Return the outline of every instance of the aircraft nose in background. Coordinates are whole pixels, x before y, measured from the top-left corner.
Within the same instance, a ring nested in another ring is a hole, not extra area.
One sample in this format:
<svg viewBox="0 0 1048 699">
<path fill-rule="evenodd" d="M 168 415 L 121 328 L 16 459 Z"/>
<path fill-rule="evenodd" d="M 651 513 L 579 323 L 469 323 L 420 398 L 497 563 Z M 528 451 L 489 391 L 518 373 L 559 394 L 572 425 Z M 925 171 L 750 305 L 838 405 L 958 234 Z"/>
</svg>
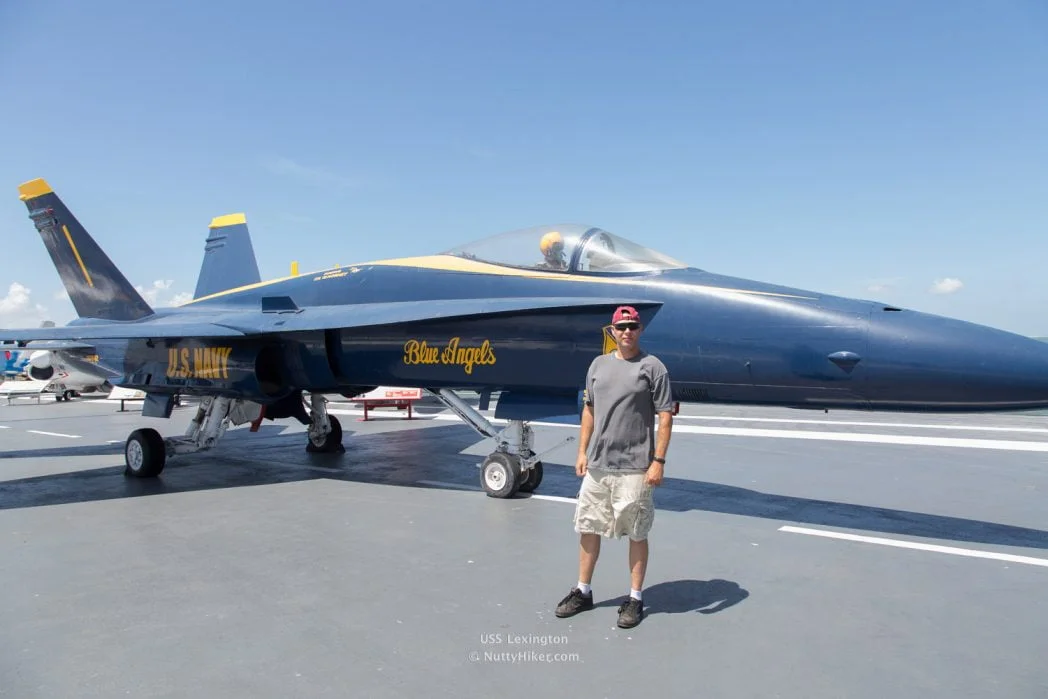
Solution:
<svg viewBox="0 0 1048 699">
<path fill-rule="evenodd" d="M 1048 344 L 1027 337 L 957 320 L 905 310 L 898 311 L 876 310 L 870 319 L 867 394 L 872 408 L 955 410 L 961 411 L 996 410 L 1048 407 Z"/>
</svg>

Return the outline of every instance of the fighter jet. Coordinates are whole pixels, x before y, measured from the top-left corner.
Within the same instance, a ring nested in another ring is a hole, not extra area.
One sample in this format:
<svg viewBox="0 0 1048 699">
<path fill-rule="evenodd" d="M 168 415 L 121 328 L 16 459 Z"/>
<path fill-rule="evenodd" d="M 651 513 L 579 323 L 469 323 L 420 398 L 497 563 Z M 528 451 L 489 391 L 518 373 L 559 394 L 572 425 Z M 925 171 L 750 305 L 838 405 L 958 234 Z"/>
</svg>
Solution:
<svg viewBox="0 0 1048 699">
<path fill-rule="evenodd" d="M 5 378 L 12 378 L 24 373 L 29 361 L 29 353 L 16 350 L 6 349 L 0 350 L 0 357 L 3 361 L 2 370 L 0 370 L 0 382 Z"/>
<path fill-rule="evenodd" d="M 68 401 L 79 394 L 111 389 L 109 372 L 98 367 L 98 356 L 85 346 L 62 350 L 62 344 L 50 343 L 58 349 L 12 350 L 8 348 L 2 350 L 6 362 L 4 374 L 23 375 L 30 380 L 50 382 L 58 401 Z M 235 286 L 244 285 L 260 281 L 260 275 L 244 214 L 239 213 L 215 217 L 210 224 L 194 298 Z M 53 321 L 44 321 L 42 328 L 56 327 Z M 37 347 L 50 346 L 46 343 L 36 343 Z"/>
<path fill-rule="evenodd" d="M 47 382 L 47 390 L 53 391 L 58 401 L 68 401 L 82 393 L 92 393 L 108 387 L 106 375 L 97 371 L 91 362 L 91 356 L 81 357 L 66 357 L 63 353 L 46 350 L 13 350 L 0 342 L 0 358 L 4 360 L 3 373 L 0 380 L 22 377 L 35 382 Z M 55 327 L 53 321 L 44 321 L 41 327 L 46 328 Z"/>
<path fill-rule="evenodd" d="M 146 303 L 42 178 L 20 185 L 19 192 L 80 317 L 63 328 L 0 330 L 0 338 L 29 348 L 41 342 L 96 355 L 113 385 L 145 391 L 144 417 L 170 417 L 177 394 L 200 396 L 199 408 L 185 435 L 165 438 L 153 429 L 134 430 L 125 443 L 126 474 L 138 477 L 158 477 L 170 456 L 211 448 L 230 425 L 293 417 L 308 426 L 307 451 L 342 451 L 342 426 L 326 409 L 326 395 L 357 396 L 381 385 L 424 387 L 496 446 L 481 466 L 480 481 L 489 496 L 503 498 L 536 489 L 542 478 L 541 457 L 535 453 L 531 421 L 579 415 L 586 371 L 594 356 L 616 349 L 608 325 L 614 309 L 625 304 L 638 310 L 644 327 L 643 345 L 667 364 L 676 401 L 889 411 L 986 411 L 1048 408 L 1048 345 L 1020 335 L 872 301 L 847 298 L 708 272 L 603 229 L 586 225 L 540 226 L 501 234 L 434 254 L 370 261 L 220 289 L 221 283 L 179 308 L 153 309 Z M 497 393 L 495 416 L 508 424 L 498 428 L 459 394 L 479 391 L 481 411 Z"/>
</svg>

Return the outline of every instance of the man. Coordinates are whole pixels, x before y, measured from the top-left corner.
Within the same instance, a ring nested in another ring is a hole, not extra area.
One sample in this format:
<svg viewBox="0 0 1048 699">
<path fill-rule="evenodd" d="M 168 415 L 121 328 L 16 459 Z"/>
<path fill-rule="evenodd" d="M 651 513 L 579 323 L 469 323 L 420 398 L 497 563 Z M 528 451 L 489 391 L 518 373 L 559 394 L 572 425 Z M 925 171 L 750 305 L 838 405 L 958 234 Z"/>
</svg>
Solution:
<svg viewBox="0 0 1048 699">
<path fill-rule="evenodd" d="M 593 596 L 590 584 L 599 554 L 601 538 L 629 537 L 630 595 L 619 608 L 618 627 L 635 627 L 643 617 L 642 589 L 648 560 L 648 534 L 654 519 L 653 488 L 661 484 L 672 424 L 672 400 L 669 376 L 663 362 L 640 348 L 641 320 L 634 307 L 620 306 L 613 314 L 612 325 L 617 351 L 599 356 L 591 363 L 587 376 L 576 469 L 577 475 L 583 478 L 574 519 L 576 532 L 580 535 L 579 582 L 556 608 L 556 616 L 564 618 L 593 607 Z M 655 429 L 655 416 L 659 417 L 657 435 Z"/>
<path fill-rule="evenodd" d="M 563 238 L 559 232 L 555 231 L 549 231 L 540 240 L 540 249 L 543 255 L 543 262 L 538 265 L 538 267 L 547 269 L 560 270 L 562 271 L 567 269 L 567 262 L 565 258 L 565 247 Z"/>
</svg>

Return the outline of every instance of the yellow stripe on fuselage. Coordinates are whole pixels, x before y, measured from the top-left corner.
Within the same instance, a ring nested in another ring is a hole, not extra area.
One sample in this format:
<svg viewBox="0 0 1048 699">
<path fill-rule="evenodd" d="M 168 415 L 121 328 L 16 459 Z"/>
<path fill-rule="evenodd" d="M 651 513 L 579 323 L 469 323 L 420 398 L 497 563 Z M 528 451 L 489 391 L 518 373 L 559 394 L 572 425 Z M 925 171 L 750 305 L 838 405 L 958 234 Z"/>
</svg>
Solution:
<svg viewBox="0 0 1048 699">
<path fill-rule="evenodd" d="M 86 280 L 89 286 L 93 287 L 93 282 L 75 245 L 66 225 L 62 225 L 62 229 L 79 265 Z"/>
<path fill-rule="evenodd" d="M 608 277 L 543 271 L 503 266 L 451 255 L 433 255 L 383 260 L 355 265 L 350 267 L 373 266 L 397 266 L 446 271 L 451 271 L 506 276 L 618 285 L 635 285 L 641 282 L 632 277 Z M 700 289 L 786 298 L 813 299 L 813 297 L 743 289 L 688 284 L 688 286 Z"/>
<path fill-rule="evenodd" d="M 590 278 L 565 273 L 551 272 L 504 266 L 451 255 L 430 255 L 376 261 L 350 266 L 390 266 L 409 267 L 432 270 L 451 271 L 493 275 L 551 279 L 566 281 L 590 281 Z"/>
<path fill-rule="evenodd" d="M 510 267 L 449 255 L 431 255 L 381 260 L 355 264 L 341 267 L 342 270 L 374 266 L 388 266 L 489 275 L 603 284 L 610 285 L 634 285 L 644 283 L 635 278 L 606 277 L 542 271 Z M 742 294 L 813 300 L 813 297 L 743 289 L 692 284 L 685 285 L 700 290 L 731 292 Z M 235 288 L 195 299 L 188 304 L 276 284 L 296 277 L 288 276 Z M 340 268 L 331 268 L 301 276 L 322 275 Z"/>
</svg>

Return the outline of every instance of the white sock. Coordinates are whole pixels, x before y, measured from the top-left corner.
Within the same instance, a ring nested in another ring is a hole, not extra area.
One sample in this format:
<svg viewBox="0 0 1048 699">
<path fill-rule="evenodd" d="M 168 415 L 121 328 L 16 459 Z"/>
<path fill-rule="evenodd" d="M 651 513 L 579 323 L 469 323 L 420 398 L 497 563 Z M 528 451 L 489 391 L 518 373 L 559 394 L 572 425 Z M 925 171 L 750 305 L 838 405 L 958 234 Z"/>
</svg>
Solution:
<svg viewBox="0 0 1048 699">
<path fill-rule="evenodd" d="M 642 595 L 640 590 L 637 590 L 631 589 L 630 593 L 630 597 L 634 599 L 641 600 L 642 600 Z"/>
<path fill-rule="evenodd" d="M 591 592 L 591 588 L 590 584 L 580 582 L 577 583 L 577 587 L 583 595 L 589 595 Z"/>
</svg>

